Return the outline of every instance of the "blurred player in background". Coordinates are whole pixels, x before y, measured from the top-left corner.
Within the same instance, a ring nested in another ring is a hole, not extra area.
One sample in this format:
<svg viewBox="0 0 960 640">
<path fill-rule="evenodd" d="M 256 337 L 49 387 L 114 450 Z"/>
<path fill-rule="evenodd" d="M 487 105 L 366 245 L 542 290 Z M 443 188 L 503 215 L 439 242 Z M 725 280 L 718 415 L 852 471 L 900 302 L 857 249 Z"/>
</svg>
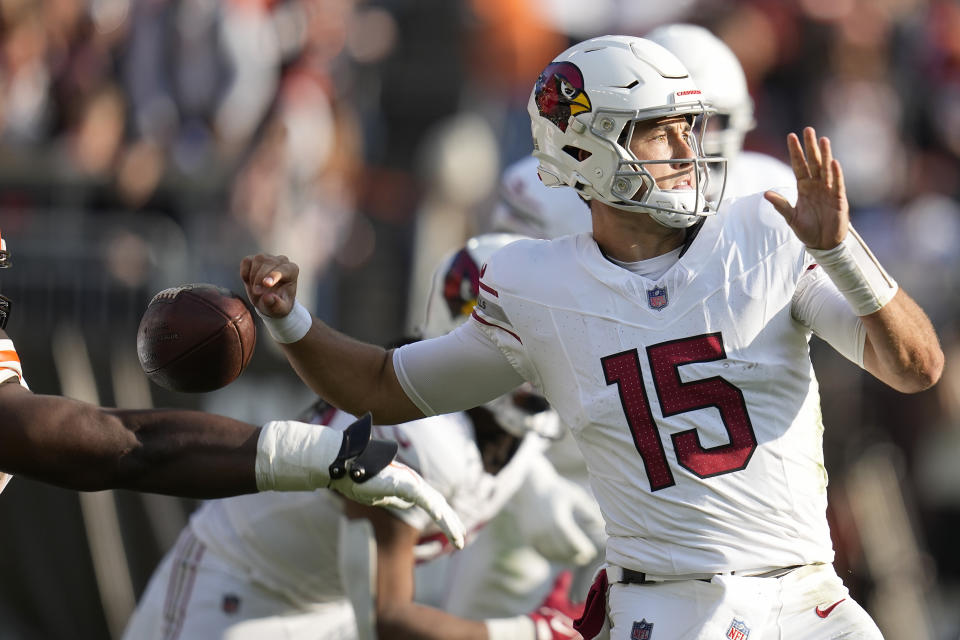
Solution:
<svg viewBox="0 0 960 640">
<path fill-rule="evenodd" d="M 550 241 L 519 240 L 500 249 L 482 269 L 475 318 L 448 335 L 388 351 L 343 337 L 295 305 L 297 266 L 282 257 L 260 255 L 243 259 L 240 272 L 249 296 L 298 373 L 317 393 L 354 412 L 369 409 L 381 422 L 399 422 L 477 405 L 528 380 L 542 392 L 576 436 L 607 526 L 606 571 L 600 574 L 580 629 L 591 638 L 607 624 L 613 639 L 881 637 L 869 615 L 852 599 L 831 565 L 834 556 L 826 516 L 826 486 L 818 387 L 808 353 L 813 332 L 888 386 L 906 394 L 929 388 L 941 378 L 944 357 L 928 317 L 883 269 L 851 227 L 842 171 L 827 140 L 809 128 L 786 139 L 798 191 L 767 192 L 730 201 L 720 215 L 707 166 L 724 162 L 702 154 L 702 126 L 710 111 L 679 59 L 652 41 L 626 36 L 605 36 L 578 43 L 559 55 L 539 76 L 528 103 L 541 177 L 551 185 L 572 186 L 591 201 L 593 232 Z M 517 637 L 507 624 L 491 626 L 492 639 Z"/>
<path fill-rule="evenodd" d="M 415 602 L 415 567 L 449 553 L 453 549 L 423 511 L 379 509 L 346 502 L 324 491 L 311 494 L 245 496 L 206 503 L 193 515 L 174 548 L 163 558 L 124 634 L 130 640 L 228 638 L 232 640 L 271 638 L 347 639 L 372 637 L 367 611 L 375 610 L 376 635 L 382 638 L 486 638 L 485 623 L 456 617 Z M 375 427 L 377 436 L 399 443 L 398 459 L 418 472 L 448 500 L 468 528 L 468 542 L 529 478 L 536 477 L 535 498 L 539 515 L 556 516 L 540 524 L 556 538 L 580 534 L 569 514 L 573 497 L 584 492 L 559 477 L 542 455 L 547 440 L 539 434 L 554 436 L 559 432 L 559 419 L 540 396 L 523 387 L 482 407 L 392 427 Z M 480 265 L 496 250 L 519 236 L 493 234 L 472 239 L 465 248 L 447 259 L 437 268 L 424 335 L 442 335 L 468 318 L 478 291 Z M 568 581 L 561 580 L 540 606 L 535 603 L 515 621 L 527 630 L 515 640 L 548 640 L 578 637 L 570 625 L 583 608 L 572 605 L 567 598 Z M 341 430 L 355 419 L 319 400 L 302 419 Z M 374 541 L 364 537 L 364 530 L 341 522 L 343 515 L 371 522 Z M 365 567 L 367 546 L 375 541 L 375 582 L 371 584 Z"/>
<path fill-rule="evenodd" d="M 550 189 L 544 186 L 537 172 L 539 162 L 534 156 L 527 156 L 513 163 L 505 169 L 500 181 L 499 197 L 490 216 L 489 225 L 492 231 L 518 234 L 533 238 L 551 239 L 592 230 L 589 204 L 572 189 Z"/>
</svg>

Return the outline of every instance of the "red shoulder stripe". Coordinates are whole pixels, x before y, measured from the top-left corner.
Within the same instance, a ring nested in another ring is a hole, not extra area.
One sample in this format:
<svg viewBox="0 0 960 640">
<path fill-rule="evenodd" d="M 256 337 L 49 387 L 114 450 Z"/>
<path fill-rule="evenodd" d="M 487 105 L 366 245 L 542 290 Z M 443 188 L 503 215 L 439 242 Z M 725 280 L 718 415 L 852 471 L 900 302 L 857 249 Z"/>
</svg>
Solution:
<svg viewBox="0 0 960 640">
<path fill-rule="evenodd" d="M 497 291 L 480 281 L 479 286 L 482 290 L 489 293 L 495 297 L 500 297 Z"/>
<path fill-rule="evenodd" d="M 485 325 L 500 329 L 507 333 L 515 339 L 522 345 L 522 341 L 519 336 L 515 333 L 503 327 L 493 323 L 487 321 L 482 318 L 477 314 L 476 309 L 472 313 L 472 317 L 479 322 Z"/>
</svg>

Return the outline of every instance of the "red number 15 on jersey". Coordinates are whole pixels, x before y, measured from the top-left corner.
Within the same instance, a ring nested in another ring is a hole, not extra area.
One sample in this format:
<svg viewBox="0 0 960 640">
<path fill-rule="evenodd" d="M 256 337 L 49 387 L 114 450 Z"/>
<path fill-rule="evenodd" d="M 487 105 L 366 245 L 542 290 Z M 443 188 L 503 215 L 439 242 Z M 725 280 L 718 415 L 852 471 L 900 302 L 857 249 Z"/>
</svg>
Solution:
<svg viewBox="0 0 960 640">
<path fill-rule="evenodd" d="M 730 443 L 708 448 L 702 446 L 699 435 L 694 428 L 671 435 L 678 463 L 701 478 L 709 477 L 744 469 L 758 445 L 742 393 L 738 388 L 720 376 L 689 382 L 680 381 L 679 366 L 686 364 L 720 360 L 726 358 L 721 333 L 714 333 L 660 343 L 646 348 L 647 355 L 658 399 L 664 417 L 711 407 L 718 409 Z M 607 384 L 617 384 L 621 401 L 635 445 L 643 461 L 652 492 L 675 485 L 643 382 L 638 351 L 634 349 L 604 357 L 601 361 Z"/>
</svg>

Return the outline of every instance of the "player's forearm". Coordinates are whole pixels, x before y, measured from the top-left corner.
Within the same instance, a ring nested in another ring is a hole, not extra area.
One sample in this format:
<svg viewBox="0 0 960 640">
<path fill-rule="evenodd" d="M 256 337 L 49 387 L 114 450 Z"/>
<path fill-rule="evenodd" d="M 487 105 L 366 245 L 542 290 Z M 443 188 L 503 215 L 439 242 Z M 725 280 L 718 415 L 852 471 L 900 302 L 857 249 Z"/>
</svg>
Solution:
<svg viewBox="0 0 960 640">
<path fill-rule="evenodd" d="M 369 411 L 377 424 L 397 424 L 424 417 L 421 411 L 409 400 L 396 377 L 389 351 L 377 346 L 355 340 L 328 327 L 314 318 L 311 329 L 300 341 L 281 345 L 290 363 L 301 378 L 313 391 L 338 408 L 354 415 L 361 415 Z"/>
<path fill-rule="evenodd" d="M 92 491 L 113 488 L 127 488 L 192 497 L 213 497 L 255 491 L 256 428 L 242 423 L 233 423 L 214 429 L 195 412 L 107 412 L 97 407 L 63 397 L 36 395 L 11 383 L 0 385 L 0 407 L 4 416 L 0 441 L 0 469 L 73 490 Z"/>
<path fill-rule="evenodd" d="M 935 331 L 929 319 L 923 311 L 903 290 L 899 290 L 892 300 L 878 311 L 861 318 L 868 335 L 864 349 L 864 366 L 870 373 L 896 390 L 906 393 L 922 392 L 936 383 L 942 374 L 944 363 L 944 356 Z"/>
<path fill-rule="evenodd" d="M 209 499 L 257 492 L 255 466 L 260 428 L 222 416 L 186 410 L 150 410 L 146 411 L 113 411 L 107 412 L 121 423 L 120 427 L 135 434 L 136 444 L 116 459 L 114 484 L 119 488 L 197 498 Z"/>
<path fill-rule="evenodd" d="M 867 335 L 864 347 L 864 367 L 879 379 L 898 391 L 910 393 L 927 389 L 938 381 L 942 372 L 944 358 L 935 332 L 925 313 L 897 284 L 883 268 L 856 230 L 851 226 L 840 244 L 828 250 L 807 248 L 847 301 L 854 313 L 861 319 Z"/>
</svg>

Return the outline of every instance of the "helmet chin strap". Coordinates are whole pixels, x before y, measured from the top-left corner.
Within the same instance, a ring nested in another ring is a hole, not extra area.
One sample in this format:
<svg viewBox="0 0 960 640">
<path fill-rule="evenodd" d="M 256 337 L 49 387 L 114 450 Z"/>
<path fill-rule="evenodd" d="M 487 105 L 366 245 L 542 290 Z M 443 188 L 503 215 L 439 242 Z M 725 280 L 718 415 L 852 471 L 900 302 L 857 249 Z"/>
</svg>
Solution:
<svg viewBox="0 0 960 640">
<path fill-rule="evenodd" d="M 668 191 L 658 190 L 642 201 L 627 202 L 623 201 L 607 202 L 610 206 L 624 211 L 647 214 L 661 225 L 671 228 L 686 228 L 692 226 L 703 218 L 717 213 L 709 205 L 702 193 L 697 196 L 695 191 L 687 190 L 675 193 Z M 650 198 L 656 198 L 660 201 L 666 199 L 662 204 L 667 206 L 658 207 L 649 203 Z M 703 213 L 693 213 L 688 211 L 696 208 L 698 202 L 703 204 Z M 690 200 L 692 195 L 693 203 L 687 203 L 687 207 L 683 206 L 682 200 Z"/>
</svg>

